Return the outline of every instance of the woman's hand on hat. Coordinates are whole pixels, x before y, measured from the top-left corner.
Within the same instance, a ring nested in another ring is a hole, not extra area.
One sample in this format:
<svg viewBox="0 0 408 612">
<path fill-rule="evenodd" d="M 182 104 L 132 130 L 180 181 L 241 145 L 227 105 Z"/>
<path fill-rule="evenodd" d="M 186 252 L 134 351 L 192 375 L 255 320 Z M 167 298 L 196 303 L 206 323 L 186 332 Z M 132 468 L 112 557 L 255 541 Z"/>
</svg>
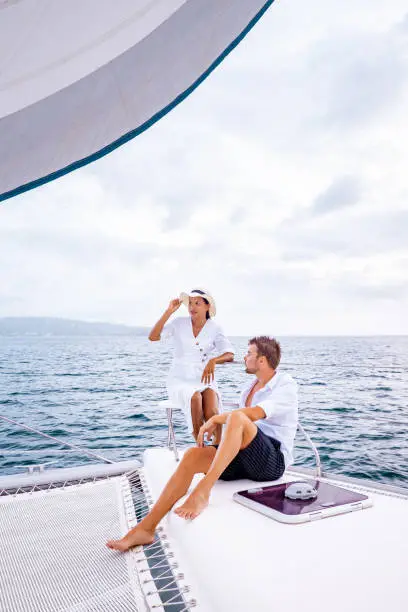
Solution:
<svg viewBox="0 0 408 612">
<path fill-rule="evenodd" d="M 172 314 L 177 311 L 181 304 L 182 303 L 180 299 L 176 298 L 176 299 L 171 300 L 167 309 L 168 314 Z"/>
<path fill-rule="evenodd" d="M 201 382 L 205 384 L 207 384 L 211 383 L 215 376 L 215 367 L 216 363 L 214 359 L 210 359 L 206 365 L 202 375 Z"/>
</svg>

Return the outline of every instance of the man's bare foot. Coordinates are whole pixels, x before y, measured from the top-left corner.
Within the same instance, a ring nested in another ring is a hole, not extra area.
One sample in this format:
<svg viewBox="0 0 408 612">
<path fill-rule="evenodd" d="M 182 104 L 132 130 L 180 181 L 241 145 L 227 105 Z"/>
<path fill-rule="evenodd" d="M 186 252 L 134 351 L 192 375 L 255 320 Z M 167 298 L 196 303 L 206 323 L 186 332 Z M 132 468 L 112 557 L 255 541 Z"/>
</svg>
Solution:
<svg viewBox="0 0 408 612">
<path fill-rule="evenodd" d="M 119 540 L 111 540 L 106 543 L 107 547 L 113 550 L 117 550 L 122 552 L 126 552 L 131 548 L 135 546 L 150 544 L 154 541 L 154 532 L 149 531 L 141 527 L 141 525 L 139 525 L 133 529 L 125 536 Z"/>
<path fill-rule="evenodd" d="M 174 512 L 179 516 L 186 519 L 192 520 L 196 518 L 208 505 L 209 501 L 209 494 L 203 491 L 196 487 L 184 503 L 180 507 L 176 508 Z"/>
</svg>

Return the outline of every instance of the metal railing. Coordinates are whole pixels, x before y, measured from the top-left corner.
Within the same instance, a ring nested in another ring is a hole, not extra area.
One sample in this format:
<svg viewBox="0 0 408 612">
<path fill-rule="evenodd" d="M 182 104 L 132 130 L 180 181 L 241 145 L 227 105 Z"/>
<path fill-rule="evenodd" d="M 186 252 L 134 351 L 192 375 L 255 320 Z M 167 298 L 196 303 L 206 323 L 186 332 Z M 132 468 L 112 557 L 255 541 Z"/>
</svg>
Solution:
<svg viewBox="0 0 408 612">
<path fill-rule="evenodd" d="M 62 445 L 81 454 L 83 454 L 108 464 L 113 464 L 113 461 L 103 456 L 82 447 L 66 442 L 30 426 L 18 422 L 2 415 L 0 415 L 0 420 L 25 430 Z M 47 463 L 42 463 L 40 464 L 27 466 L 28 471 L 31 473 L 37 468 L 42 472 Z"/>
</svg>

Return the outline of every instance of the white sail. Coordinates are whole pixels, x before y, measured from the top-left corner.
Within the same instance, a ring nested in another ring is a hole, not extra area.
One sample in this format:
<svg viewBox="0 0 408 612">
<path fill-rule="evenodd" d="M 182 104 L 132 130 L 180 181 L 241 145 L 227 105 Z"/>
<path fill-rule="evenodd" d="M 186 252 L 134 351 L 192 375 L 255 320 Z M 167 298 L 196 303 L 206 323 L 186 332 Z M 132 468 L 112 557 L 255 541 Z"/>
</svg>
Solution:
<svg viewBox="0 0 408 612">
<path fill-rule="evenodd" d="M 273 2 L 262 0 L 96 0 L 0 0 L 0 201 L 54 179 L 104 155 L 150 127 L 196 88 L 245 35 Z"/>
</svg>

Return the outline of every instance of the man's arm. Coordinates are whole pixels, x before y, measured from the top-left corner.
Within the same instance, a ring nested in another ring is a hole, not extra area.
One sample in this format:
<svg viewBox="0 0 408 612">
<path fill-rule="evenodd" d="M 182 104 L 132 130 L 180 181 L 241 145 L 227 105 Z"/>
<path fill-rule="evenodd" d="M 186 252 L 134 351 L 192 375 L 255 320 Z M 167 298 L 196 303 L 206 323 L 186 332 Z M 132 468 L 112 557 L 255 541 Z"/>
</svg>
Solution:
<svg viewBox="0 0 408 612">
<path fill-rule="evenodd" d="M 297 413 L 298 404 L 297 389 L 297 384 L 293 379 L 289 378 L 275 390 L 275 391 L 270 398 L 260 401 L 260 406 L 264 411 L 266 416 L 270 422 L 279 425 L 284 425 L 288 418 L 291 422 L 294 411 Z"/>
<path fill-rule="evenodd" d="M 251 421 L 255 421 L 266 418 L 266 414 L 263 408 L 259 406 L 253 407 L 247 407 L 235 410 L 234 412 L 240 412 L 247 416 Z M 231 412 L 224 412 L 224 413 L 210 417 L 214 424 L 220 425 L 224 425 L 226 422 Z"/>
<path fill-rule="evenodd" d="M 197 439 L 197 445 L 201 448 L 204 444 L 204 436 L 207 432 L 208 439 L 212 436 L 218 426 L 226 423 L 229 416 L 232 412 L 229 412 L 213 416 L 204 423 L 200 429 Z M 265 411 L 259 406 L 255 407 L 249 407 L 238 409 L 233 412 L 240 412 L 244 414 L 253 422 L 266 417 Z"/>
</svg>

